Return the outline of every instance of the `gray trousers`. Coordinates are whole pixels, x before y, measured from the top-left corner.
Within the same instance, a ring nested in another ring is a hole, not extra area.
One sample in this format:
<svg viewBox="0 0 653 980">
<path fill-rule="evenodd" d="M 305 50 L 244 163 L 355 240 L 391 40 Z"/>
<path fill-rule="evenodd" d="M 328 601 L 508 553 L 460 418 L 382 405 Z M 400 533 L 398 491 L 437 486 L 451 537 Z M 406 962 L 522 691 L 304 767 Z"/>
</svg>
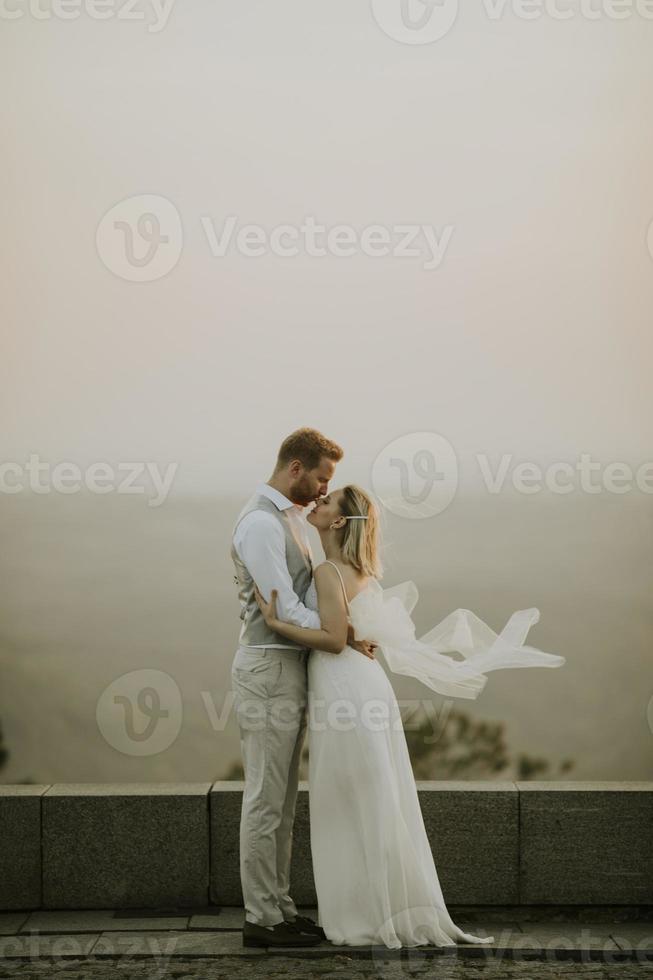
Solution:
<svg viewBox="0 0 653 980">
<path fill-rule="evenodd" d="M 266 927 L 296 917 L 297 909 L 289 893 L 289 885 L 293 827 L 297 797 L 299 764 L 307 726 L 307 651 L 267 647 L 259 648 L 240 646 L 235 655 L 231 672 L 245 778 L 240 828 L 240 871 L 246 920 Z"/>
</svg>

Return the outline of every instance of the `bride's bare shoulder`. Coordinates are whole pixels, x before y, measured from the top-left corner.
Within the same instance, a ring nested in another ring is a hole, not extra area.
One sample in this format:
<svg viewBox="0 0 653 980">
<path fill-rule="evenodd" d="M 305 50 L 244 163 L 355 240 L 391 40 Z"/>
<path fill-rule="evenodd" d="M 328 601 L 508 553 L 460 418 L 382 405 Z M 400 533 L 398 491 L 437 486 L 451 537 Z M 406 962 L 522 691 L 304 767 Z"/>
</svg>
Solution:
<svg viewBox="0 0 653 980">
<path fill-rule="evenodd" d="M 350 566 L 346 565 L 338 566 L 330 561 L 325 561 L 314 567 L 314 574 L 317 585 L 320 579 L 324 582 L 336 581 L 341 577 L 349 590 L 363 588 L 369 579 L 365 576 L 361 576 L 357 570 Z"/>
<path fill-rule="evenodd" d="M 316 590 L 318 595 L 334 593 L 342 589 L 342 585 L 337 570 L 330 562 L 325 561 L 314 567 L 313 572 L 313 578 Z"/>
<path fill-rule="evenodd" d="M 335 580 L 337 577 L 337 570 L 331 562 L 325 560 L 318 565 L 314 566 L 313 574 L 316 580 L 330 578 L 332 575 Z"/>
</svg>

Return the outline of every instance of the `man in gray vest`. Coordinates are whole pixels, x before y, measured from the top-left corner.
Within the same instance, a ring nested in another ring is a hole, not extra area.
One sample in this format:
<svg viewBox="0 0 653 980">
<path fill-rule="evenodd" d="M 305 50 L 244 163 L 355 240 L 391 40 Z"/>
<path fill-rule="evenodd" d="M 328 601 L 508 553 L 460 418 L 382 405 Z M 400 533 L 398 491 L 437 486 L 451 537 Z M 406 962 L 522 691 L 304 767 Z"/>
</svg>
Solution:
<svg viewBox="0 0 653 980">
<path fill-rule="evenodd" d="M 325 494 L 344 450 L 312 428 L 301 428 L 287 437 L 281 445 L 272 478 L 259 486 L 238 517 L 234 528 L 232 550 L 241 605 L 242 626 L 231 674 L 240 733 L 245 779 L 240 829 L 240 870 L 245 909 L 244 946 L 310 946 L 325 938 L 322 929 L 309 917 L 299 916 L 289 891 L 292 832 L 297 797 L 299 764 L 307 725 L 307 661 L 309 650 L 272 631 L 265 622 L 254 595 L 254 583 L 267 598 L 274 587 L 278 592 L 277 609 L 282 619 L 311 629 L 320 629 L 319 613 L 306 607 L 303 601 L 312 578 L 312 556 L 303 509 Z M 349 644 L 370 652 L 369 645 L 356 643 L 350 630 Z"/>
</svg>

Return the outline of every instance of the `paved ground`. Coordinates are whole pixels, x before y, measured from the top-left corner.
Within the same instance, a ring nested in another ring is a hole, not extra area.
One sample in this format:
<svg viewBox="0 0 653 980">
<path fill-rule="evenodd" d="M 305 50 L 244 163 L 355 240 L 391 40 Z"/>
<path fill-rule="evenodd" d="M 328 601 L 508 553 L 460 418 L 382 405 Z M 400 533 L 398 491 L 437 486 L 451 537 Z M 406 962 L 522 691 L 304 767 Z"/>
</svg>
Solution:
<svg viewBox="0 0 653 980">
<path fill-rule="evenodd" d="M 313 980 L 392 980 L 411 977 L 435 977 L 456 980 L 481 975 L 498 980 L 509 978 L 605 980 L 653 977 L 653 908 L 534 908 L 494 909 L 451 906 L 450 911 L 456 924 L 477 935 L 495 935 L 495 943 L 482 946 L 461 944 L 453 948 L 422 947 L 397 951 L 368 947 L 338 947 L 326 942 L 306 950 L 243 949 L 241 935 L 243 908 L 228 907 L 187 910 L 103 910 L 0 913 L 0 978 L 57 978 L 61 980 L 102 980 L 113 977 L 141 980 L 206 980 L 239 980 Z M 317 919 L 316 909 L 301 909 L 303 913 Z"/>
<path fill-rule="evenodd" d="M 113 962 L 76 962 L 41 969 L 11 966 L 10 970 L 0 973 L 1 977 L 40 980 L 144 980 L 254 980 L 416 980 L 486 980 L 594 980 L 649 980 L 652 974 L 645 966 L 623 963 L 610 966 L 573 963 L 551 964 L 536 962 L 531 964 L 517 961 L 507 961 L 480 966 L 462 962 L 451 964 L 431 960 L 416 968 L 398 962 L 382 969 L 370 962 L 353 961 L 345 957 L 336 957 L 313 964 L 301 960 L 282 957 L 271 961 L 264 956 L 263 961 L 199 959 L 175 961 L 173 967 L 156 969 L 149 961 Z"/>
</svg>

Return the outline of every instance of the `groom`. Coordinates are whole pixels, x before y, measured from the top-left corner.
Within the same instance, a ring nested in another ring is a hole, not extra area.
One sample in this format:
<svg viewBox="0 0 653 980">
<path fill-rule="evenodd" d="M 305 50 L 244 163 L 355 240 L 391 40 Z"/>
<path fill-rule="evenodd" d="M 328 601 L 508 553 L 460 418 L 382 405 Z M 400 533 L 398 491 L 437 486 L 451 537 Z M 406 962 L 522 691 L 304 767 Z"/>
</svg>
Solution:
<svg viewBox="0 0 653 980">
<path fill-rule="evenodd" d="M 290 434 L 281 445 L 274 471 L 267 483 L 261 483 L 236 520 L 231 551 L 239 592 L 242 625 L 231 674 L 240 733 L 245 779 L 240 828 L 240 870 L 245 909 L 244 946 L 308 946 L 326 938 L 321 927 L 308 917 L 299 916 L 289 892 L 292 834 L 297 795 L 299 766 L 307 725 L 307 649 L 269 629 L 254 597 L 254 583 L 266 599 L 273 588 L 278 591 L 277 608 L 280 618 L 306 628 L 320 629 L 319 613 L 306 607 L 303 601 L 312 578 L 312 556 L 303 509 L 326 494 L 337 464 L 344 455 L 342 448 L 312 428 L 302 428 Z M 355 642 L 351 628 L 348 643 L 369 655 L 371 646 Z"/>
</svg>

